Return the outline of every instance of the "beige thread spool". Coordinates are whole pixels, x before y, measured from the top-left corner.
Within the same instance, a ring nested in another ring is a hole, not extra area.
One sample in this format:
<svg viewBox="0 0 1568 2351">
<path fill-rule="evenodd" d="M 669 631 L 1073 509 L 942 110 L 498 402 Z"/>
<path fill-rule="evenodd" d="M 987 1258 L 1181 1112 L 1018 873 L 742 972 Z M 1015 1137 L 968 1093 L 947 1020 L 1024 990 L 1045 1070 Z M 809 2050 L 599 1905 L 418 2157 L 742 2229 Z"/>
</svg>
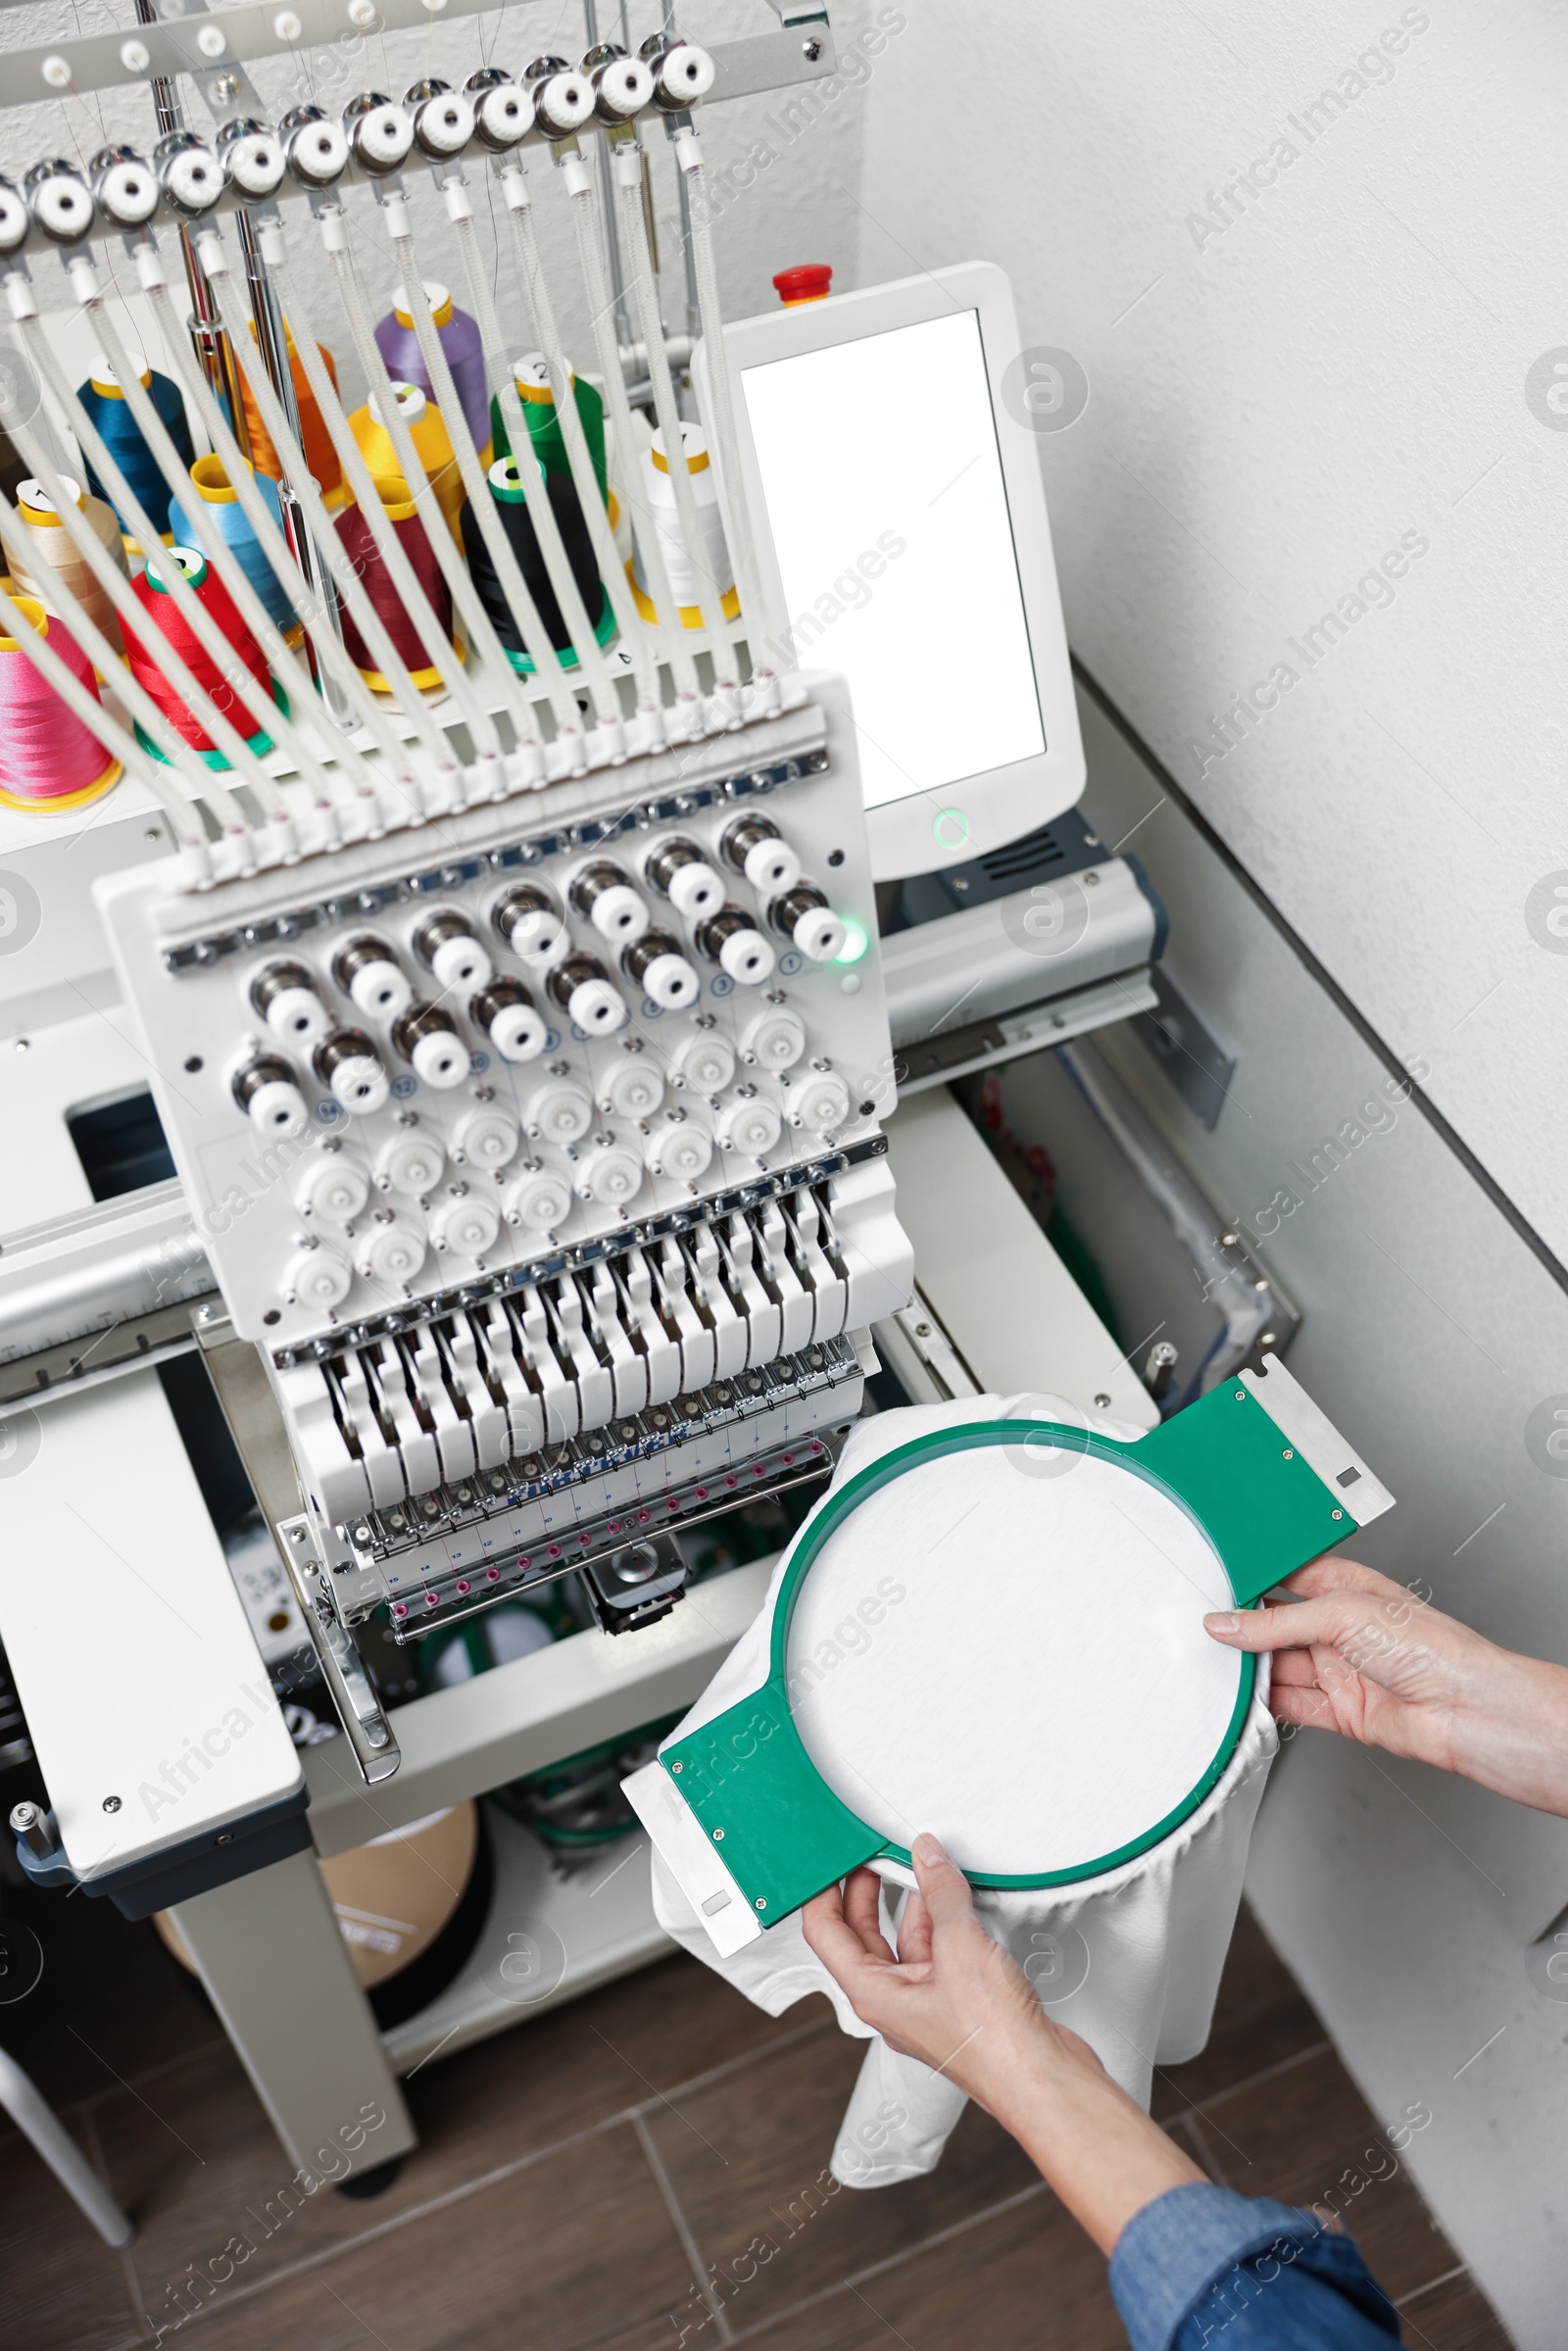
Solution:
<svg viewBox="0 0 1568 2351">
<path fill-rule="evenodd" d="M 67 533 L 51 498 L 35 478 L 25 479 L 19 488 L 17 514 L 29 533 L 36 533 L 43 557 L 119 653 L 124 652 L 120 622 L 109 597 Z M 86 494 L 72 476 L 61 477 L 121 572 L 128 581 L 129 564 L 116 516 L 105 501 Z M 16 563 L 12 571 L 19 592 L 35 597 L 51 612 L 70 624 L 70 611 L 58 609 L 31 574 Z"/>
</svg>

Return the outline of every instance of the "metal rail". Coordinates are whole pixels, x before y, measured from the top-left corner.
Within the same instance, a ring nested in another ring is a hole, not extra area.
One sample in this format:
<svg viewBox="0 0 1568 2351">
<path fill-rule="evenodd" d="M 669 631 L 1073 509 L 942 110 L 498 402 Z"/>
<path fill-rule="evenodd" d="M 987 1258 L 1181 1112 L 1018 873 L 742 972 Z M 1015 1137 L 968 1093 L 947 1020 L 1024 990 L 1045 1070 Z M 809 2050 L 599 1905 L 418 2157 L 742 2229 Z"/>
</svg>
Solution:
<svg viewBox="0 0 1568 2351">
<path fill-rule="evenodd" d="M 29 1227 L 7 1238 L 0 1259 L 0 1420 L 190 1349 L 190 1303 L 218 1288 L 178 1180 L 170 1180 L 133 1195 Z"/>
<path fill-rule="evenodd" d="M 143 86 L 183 73 L 201 76 L 229 66 L 277 55 L 300 56 L 314 47 L 349 42 L 362 46 L 372 35 L 432 24 L 428 0 L 384 0 L 374 8 L 365 0 L 292 0 L 285 6 L 265 0 L 210 16 L 190 6 L 180 17 L 111 33 L 62 40 L 46 48 L 17 50 L 0 57 L 0 105 L 24 106 L 125 86 Z M 833 40 L 825 21 L 716 44 L 709 50 L 716 69 L 715 82 L 702 106 L 832 75 L 837 64 Z M 497 13 L 494 0 L 442 0 L 440 12 L 444 28 L 458 19 Z M 557 32 L 559 10 L 534 11 L 539 42 Z M 508 11 L 509 46 L 515 42 L 517 69 L 524 64 L 522 28 L 512 31 L 515 9 Z M 367 58 L 365 84 L 376 78 Z"/>
</svg>

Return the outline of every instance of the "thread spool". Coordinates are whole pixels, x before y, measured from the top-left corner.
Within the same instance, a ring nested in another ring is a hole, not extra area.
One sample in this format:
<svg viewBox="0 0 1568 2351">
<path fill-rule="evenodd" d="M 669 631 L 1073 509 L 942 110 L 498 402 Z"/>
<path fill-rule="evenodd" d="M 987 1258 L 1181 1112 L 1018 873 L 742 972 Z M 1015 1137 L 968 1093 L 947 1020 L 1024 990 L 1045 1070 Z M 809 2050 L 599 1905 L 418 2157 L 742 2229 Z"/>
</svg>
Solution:
<svg viewBox="0 0 1568 2351">
<path fill-rule="evenodd" d="M 514 360 L 512 373 L 537 459 L 547 474 L 569 475 L 569 463 L 545 354 L 534 352 Z M 602 498 L 607 497 L 606 430 L 603 398 L 593 385 L 584 382 L 571 370 L 570 385 Z M 492 399 L 489 414 L 496 458 L 511 455 L 511 444 L 498 398 Z"/>
<path fill-rule="evenodd" d="M 381 618 L 416 686 L 423 693 L 444 687 L 443 670 L 430 662 L 429 650 L 391 579 L 367 516 L 356 503 L 338 516 L 337 528 L 345 549 L 355 563 L 371 605 Z M 453 639 L 451 595 L 406 482 L 398 475 L 376 475 L 374 485 L 386 516 L 439 621 L 448 645 Z M 393 693 L 391 682 L 372 665 L 372 659 L 346 606 L 341 614 L 344 646 L 373 691 Z"/>
<path fill-rule="evenodd" d="M 171 505 L 171 525 L 180 542 L 198 543 L 195 518 L 199 512 L 218 529 L 275 625 L 286 632 L 298 627 L 292 596 L 271 567 L 220 457 L 210 454 L 197 460 L 190 468 L 190 488 Z M 275 481 L 264 474 L 255 476 L 257 487 L 274 521 L 281 527 L 280 499 Z"/>
<path fill-rule="evenodd" d="M 119 780 L 122 768 L 35 668 L 21 648 L 18 632 L 28 626 L 41 635 L 97 703 L 97 682 L 86 655 L 58 616 L 49 614 L 37 598 L 24 595 L 0 602 L 0 805 L 39 812 L 65 812 L 102 796 Z"/>
<path fill-rule="evenodd" d="M 681 424 L 684 455 L 702 530 L 707 576 L 700 583 L 686 549 L 662 431 L 656 431 L 640 459 L 643 500 L 658 532 L 669 583 L 683 629 L 699 629 L 703 623 L 698 597 L 699 583 L 711 604 L 716 589 L 725 618 L 735 619 L 740 608 L 718 507 L 717 487 L 704 433 L 695 423 Z M 657 623 L 661 617 L 648 591 L 640 545 L 626 569 L 638 611 L 646 621 Z M 634 533 L 647 529 L 647 521 L 639 514 L 634 523 Z"/>
<path fill-rule="evenodd" d="M 509 456 L 495 461 L 488 473 L 489 490 L 522 576 L 532 596 L 543 624 L 565 669 L 575 666 L 578 659 L 543 560 L 514 459 Z M 571 480 L 557 474 L 546 474 L 547 490 L 570 567 L 598 642 L 607 645 L 614 631 L 613 612 L 600 578 L 591 539 Z M 471 508 L 466 502 L 462 511 L 462 544 L 480 600 L 514 669 L 523 675 L 534 670 Z"/>
<path fill-rule="evenodd" d="M 391 385 L 404 422 L 456 541 L 463 545 L 459 521 L 466 495 L 447 427 L 439 410 L 418 385 L 396 379 Z M 393 440 L 382 419 L 376 393 L 349 417 L 349 425 L 372 478 L 399 477 L 399 464 Z"/>
<path fill-rule="evenodd" d="M 22 483 L 30 473 L 30 466 L 16 448 L 9 434 L 0 429 L 0 495 L 8 505 L 14 506 Z"/>
<path fill-rule="evenodd" d="M 36 479 L 28 478 L 21 484 L 16 512 L 29 536 L 36 536 L 41 557 L 56 569 L 64 590 L 70 590 L 116 650 L 124 652 L 120 619 L 108 596 L 67 533 L 53 502 Z M 129 565 L 118 519 L 105 500 L 84 495 L 79 483 L 67 474 L 61 479 L 122 576 L 129 579 Z M 17 591 L 41 603 L 45 611 L 54 614 L 54 608 L 31 572 L 19 563 L 13 570 Z"/>
<path fill-rule="evenodd" d="M 444 357 L 451 371 L 467 427 L 484 465 L 491 462 L 485 371 L 481 333 L 473 318 L 456 306 L 447 287 L 435 281 L 424 281 L 424 289 Z M 405 286 L 395 289 L 392 312 L 375 326 L 374 335 L 392 380 L 416 384 L 432 403 L 438 398 L 418 345 Z"/>
<path fill-rule="evenodd" d="M 173 646 L 214 704 L 244 736 L 254 723 L 249 710 L 220 671 L 164 583 L 164 568 L 177 565 L 198 599 L 230 643 L 240 662 L 258 682 L 269 683 L 266 659 L 216 573 L 212 572 L 198 550 L 176 544 L 157 551 L 131 587 L 147 620 L 145 632 L 127 632 L 126 656 L 130 669 L 172 726 L 210 768 L 226 770 L 231 762 L 218 751 L 164 670 L 159 636 Z M 272 749 L 270 737 L 259 729 L 247 736 L 251 750 L 261 755 Z M 165 757 L 137 724 L 137 739 L 154 758 Z M 281 709 L 288 707 L 274 680 L 270 689 Z"/>
<path fill-rule="evenodd" d="M 118 377 L 103 353 L 92 360 L 89 381 L 76 394 L 129 486 L 161 533 L 168 531 L 172 487 L 136 422 Z M 195 452 L 181 395 L 172 379 L 150 368 L 141 353 L 131 350 L 126 352 L 185 468 L 194 462 Z M 88 492 L 102 499 L 106 493 L 90 463 L 85 469 Z M 121 529 L 132 536 L 127 516 L 117 515 Z"/>
<path fill-rule="evenodd" d="M 301 444 L 311 473 L 325 504 L 330 508 L 343 503 L 350 494 L 343 482 L 340 464 L 307 379 L 293 338 L 285 320 L 285 342 L 299 417 Z M 240 377 L 240 396 L 248 455 L 257 473 L 277 481 L 282 479 L 282 467 L 242 370 L 235 369 Z M 335 360 L 324 345 L 317 348 L 335 391 L 339 383 Z M 250 331 L 255 341 L 254 322 Z"/>
</svg>

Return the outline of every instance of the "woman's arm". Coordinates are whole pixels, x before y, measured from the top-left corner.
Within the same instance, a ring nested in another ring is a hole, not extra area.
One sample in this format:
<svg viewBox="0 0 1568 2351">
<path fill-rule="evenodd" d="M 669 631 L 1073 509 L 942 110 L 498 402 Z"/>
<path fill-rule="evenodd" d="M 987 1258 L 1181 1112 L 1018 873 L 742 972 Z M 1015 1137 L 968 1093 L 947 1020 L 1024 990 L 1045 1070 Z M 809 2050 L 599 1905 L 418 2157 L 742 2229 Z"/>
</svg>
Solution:
<svg viewBox="0 0 1568 2351">
<path fill-rule="evenodd" d="M 1204 1620 L 1211 1637 L 1229 1646 L 1275 1654 L 1269 1701 L 1277 1718 L 1290 1724 L 1334 1730 L 1358 1741 L 1453 1771 L 1520 1803 L 1568 1817 L 1568 1669 L 1504 1650 L 1378 1573 L 1346 1558 L 1328 1556 L 1297 1572 L 1283 1589 L 1299 1596 L 1282 1606 L 1210 1615 Z"/>
<path fill-rule="evenodd" d="M 1110 2286 L 1135 2351 L 1200 2351 L 1222 2336 L 1228 2351 L 1376 2351 L 1397 2337 L 1397 2321 L 1349 2241 L 1310 2214 L 1219 2188 L 1107 2075 L 1086 2041 L 1047 2017 L 1028 1979 L 978 1920 L 966 1882 L 933 1837 L 918 1837 L 912 1854 L 919 1888 L 905 1904 L 896 1954 L 879 1928 L 880 1880 L 863 1868 L 804 1907 L 805 1938 L 861 2016 L 893 2047 L 943 2073 L 986 2108 L 1019 2140 L 1056 2194 L 1111 2262 Z"/>
<path fill-rule="evenodd" d="M 1107 2074 L 1086 2041 L 1048 2018 L 1033 1987 L 1007 1952 L 992 1938 L 975 1913 L 967 1882 L 933 1837 L 920 1837 L 912 1849 L 919 1889 L 906 1904 L 896 1956 L 879 1928 L 880 1879 L 864 1868 L 806 1905 L 803 1924 L 808 1942 L 848 1994 L 856 2012 L 893 2047 L 940 2071 L 994 2115 L 1018 2141 L 1102 2251 L 1108 2256 L 1132 2214 L 1171 2188 L 1203 2181 L 1202 2172 Z"/>
</svg>

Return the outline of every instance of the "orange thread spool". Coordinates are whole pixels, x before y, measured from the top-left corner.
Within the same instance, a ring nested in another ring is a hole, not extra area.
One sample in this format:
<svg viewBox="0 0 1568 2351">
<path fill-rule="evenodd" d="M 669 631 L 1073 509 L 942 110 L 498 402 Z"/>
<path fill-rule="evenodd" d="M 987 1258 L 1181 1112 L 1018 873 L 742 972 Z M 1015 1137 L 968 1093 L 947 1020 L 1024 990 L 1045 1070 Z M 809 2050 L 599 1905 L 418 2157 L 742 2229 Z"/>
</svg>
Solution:
<svg viewBox="0 0 1568 2351">
<path fill-rule="evenodd" d="M 318 486 L 323 501 L 330 506 L 342 503 L 348 497 L 336 452 L 312 393 L 292 336 L 285 321 L 285 338 L 300 422 L 302 447 L 311 472 Z M 256 471 L 280 481 L 283 470 L 274 446 L 267 431 L 247 380 L 241 372 L 240 395 L 249 456 Z M 325 346 L 317 346 L 335 391 L 339 383 L 335 361 Z"/>
</svg>

